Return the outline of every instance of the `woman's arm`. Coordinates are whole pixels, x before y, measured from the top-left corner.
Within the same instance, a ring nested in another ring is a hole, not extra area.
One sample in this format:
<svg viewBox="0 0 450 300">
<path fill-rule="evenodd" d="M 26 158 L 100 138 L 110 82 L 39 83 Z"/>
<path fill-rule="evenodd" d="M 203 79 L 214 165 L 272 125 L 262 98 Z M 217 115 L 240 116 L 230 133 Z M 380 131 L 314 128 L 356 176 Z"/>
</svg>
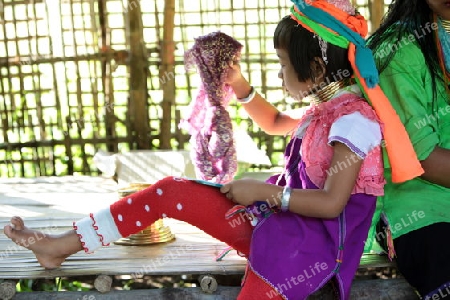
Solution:
<svg viewBox="0 0 450 300">
<path fill-rule="evenodd" d="M 445 187 L 450 188 L 450 150 L 446 149 L 436 146 L 429 156 L 424 160 L 420 161 L 425 172 L 422 176 L 422 178 L 428 181 Z"/>
<path fill-rule="evenodd" d="M 255 97 L 251 102 L 242 105 L 244 108 L 254 122 L 256 122 L 261 129 L 267 133 L 273 135 L 285 135 L 294 129 L 298 124 L 298 118 L 296 118 L 290 114 L 281 112 L 275 107 L 267 101 L 258 93 L 256 93 Z M 227 82 L 233 89 L 237 98 L 245 98 L 250 94 L 251 88 L 250 83 L 241 75 L 239 64 L 235 64 L 230 67 L 228 75 Z"/>
<path fill-rule="evenodd" d="M 338 142 L 334 142 L 334 153 L 325 184 L 323 189 L 314 190 L 312 189 L 293 189 L 291 194 L 289 208 L 290 211 L 305 216 L 323 218 L 335 218 L 343 211 L 349 199 L 356 182 L 363 161 L 357 157 L 347 146 Z M 225 185 L 221 188 L 221 192 L 227 195 L 227 197 L 240 204 L 245 205 L 249 205 L 258 200 L 267 202 L 269 206 L 276 206 L 280 207 L 283 187 L 264 183 L 259 181 L 247 179 L 237 180 Z"/>
</svg>

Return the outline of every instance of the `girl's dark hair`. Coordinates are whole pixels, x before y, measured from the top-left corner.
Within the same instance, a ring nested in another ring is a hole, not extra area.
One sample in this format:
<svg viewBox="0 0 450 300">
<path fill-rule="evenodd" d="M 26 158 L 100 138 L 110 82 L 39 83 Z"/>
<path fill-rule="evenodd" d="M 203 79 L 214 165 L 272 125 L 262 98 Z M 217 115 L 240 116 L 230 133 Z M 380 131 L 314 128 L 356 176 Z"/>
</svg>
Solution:
<svg viewBox="0 0 450 300">
<path fill-rule="evenodd" d="M 432 78 L 432 86 L 436 97 L 436 80 L 442 80 L 442 75 L 438 55 L 438 50 L 436 44 L 434 31 L 422 33 L 428 22 L 428 28 L 434 21 L 432 11 L 425 0 L 393 0 L 389 7 L 388 11 L 384 17 L 381 25 L 371 36 L 368 40 L 368 45 L 378 57 L 380 52 L 383 56 L 388 52 L 387 59 L 377 62 L 380 74 L 384 70 L 395 55 L 395 51 L 389 51 L 388 45 L 402 40 L 401 39 L 413 34 L 416 42 L 420 48 Z M 419 32 L 419 37 L 415 34 Z"/>
<path fill-rule="evenodd" d="M 288 52 L 290 61 L 298 75 L 298 80 L 304 82 L 310 79 L 315 82 L 317 73 L 314 67 L 315 58 L 323 58 L 317 37 L 311 32 L 300 25 L 289 16 L 285 16 L 278 24 L 274 33 L 274 48 L 279 49 L 283 49 Z M 326 66 L 325 77 L 331 82 L 338 81 L 344 78 L 343 72 L 348 78 L 354 73 L 348 59 L 348 50 L 333 45 L 328 42 L 327 53 L 328 64 Z M 340 74 L 339 76 L 335 74 Z"/>
</svg>

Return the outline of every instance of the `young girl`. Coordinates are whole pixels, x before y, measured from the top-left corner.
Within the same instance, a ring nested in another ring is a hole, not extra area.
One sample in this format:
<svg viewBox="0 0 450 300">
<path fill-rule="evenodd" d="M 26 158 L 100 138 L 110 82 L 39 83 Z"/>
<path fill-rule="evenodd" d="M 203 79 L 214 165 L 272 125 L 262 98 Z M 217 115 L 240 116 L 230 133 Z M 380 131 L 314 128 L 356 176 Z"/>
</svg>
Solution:
<svg viewBox="0 0 450 300">
<path fill-rule="evenodd" d="M 238 299 L 304 299 L 329 282 L 334 282 L 340 299 L 348 299 L 352 280 L 357 269 L 374 210 L 377 196 L 382 195 L 384 182 L 380 144 L 382 136 L 393 123 L 382 115 L 383 129 L 376 114 L 363 98 L 361 92 L 351 79 L 353 73 L 368 92 L 367 85 L 375 86 L 377 73 L 370 64 L 366 66 L 367 58 L 372 59 L 362 40 L 367 28 L 363 19 L 357 15 L 349 3 L 341 0 L 333 4 L 321 0 L 310 3 L 296 1 L 292 16 L 281 19 L 274 35 L 274 44 L 281 66 L 279 76 L 285 88 L 295 99 L 307 94 L 312 105 L 299 120 L 282 113 L 256 93 L 240 73 L 238 65 L 231 64 L 227 80 L 251 117 L 267 132 L 273 134 L 293 134 L 285 153 L 286 163 L 283 173 L 264 182 L 247 179 L 232 181 L 219 189 L 202 185 L 185 179 L 169 177 L 157 182 L 147 189 L 120 200 L 109 207 L 74 223 L 74 229 L 59 236 L 45 236 L 26 228 L 22 219 L 14 217 L 4 230 L 6 235 L 18 243 L 29 236 L 42 235 L 43 239 L 29 246 L 43 267 L 58 268 L 67 257 L 83 249 L 87 252 L 139 231 L 162 217 L 170 217 L 188 222 L 230 245 L 248 258 L 249 267 Z M 254 228 L 248 223 L 232 229 L 225 217 L 242 206 L 262 216 Z M 402 178 L 415 176 L 412 161 L 406 161 L 406 166 L 393 164 Z M 330 29 L 320 26 L 318 22 L 327 25 Z"/>
</svg>

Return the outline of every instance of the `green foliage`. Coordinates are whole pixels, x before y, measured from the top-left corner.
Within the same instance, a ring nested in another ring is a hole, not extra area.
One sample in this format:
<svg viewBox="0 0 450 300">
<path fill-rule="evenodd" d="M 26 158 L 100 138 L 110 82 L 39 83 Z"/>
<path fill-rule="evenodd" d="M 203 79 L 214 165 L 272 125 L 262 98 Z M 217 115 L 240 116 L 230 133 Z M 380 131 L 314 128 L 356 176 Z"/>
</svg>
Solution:
<svg viewBox="0 0 450 300">
<path fill-rule="evenodd" d="M 33 291 L 32 287 L 33 283 L 33 280 L 29 279 L 20 279 L 16 286 L 16 291 L 19 292 L 29 292 Z"/>
<path fill-rule="evenodd" d="M 78 281 L 73 281 L 69 279 L 64 279 L 59 277 L 54 279 L 54 281 L 48 280 L 42 281 L 38 279 L 20 279 L 16 286 L 16 291 L 19 292 L 45 291 L 51 292 L 52 291 L 88 291 L 92 289 L 85 283 Z"/>
<path fill-rule="evenodd" d="M 134 282 L 134 280 L 132 279 L 128 280 L 123 282 L 123 290 L 131 290 L 131 287 Z"/>
</svg>

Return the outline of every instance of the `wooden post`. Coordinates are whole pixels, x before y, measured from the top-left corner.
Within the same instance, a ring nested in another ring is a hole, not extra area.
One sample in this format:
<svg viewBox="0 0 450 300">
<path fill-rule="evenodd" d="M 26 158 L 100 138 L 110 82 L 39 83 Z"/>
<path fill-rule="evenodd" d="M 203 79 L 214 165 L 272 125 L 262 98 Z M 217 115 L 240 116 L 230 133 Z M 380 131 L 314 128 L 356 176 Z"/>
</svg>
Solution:
<svg viewBox="0 0 450 300">
<path fill-rule="evenodd" d="M 14 297 L 16 293 L 16 288 L 17 280 L 6 280 L 0 283 L 0 299 L 4 299 L 8 300 L 14 298 Z"/>
<path fill-rule="evenodd" d="M 217 291 L 218 285 L 217 280 L 211 275 L 203 275 L 199 277 L 200 286 L 203 292 L 208 294 L 212 294 Z"/>
<path fill-rule="evenodd" d="M 372 26 L 371 31 L 374 32 L 380 26 L 382 18 L 383 18 L 384 14 L 384 6 L 385 8 L 384 0 L 370 0 L 369 4 L 370 6 L 370 14 L 371 24 Z"/>
<path fill-rule="evenodd" d="M 110 46 L 110 34 L 107 15 L 106 0 L 99 0 L 98 3 L 99 17 L 99 21 L 101 33 L 101 52 L 106 53 L 105 59 L 102 62 L 101 68 L 102 72 L 102 84 L 104 93 L 105 121 L 105 128 L 107 141 L 106 145 L 109 152 L 118 153 L 118 143 L 114 141 L 117 136 L 115 129 L 114 102 L 114 90 L 112 82 L 112 72 L 111 60 L 112 58 Z"/>
<path fill-rule="evenodd" d="M 104 275 L 100 275 L 95 279 L 94 283 L 94 287 L 101 293 L 105 293 L 110 292 L 112 284 L 112 280 L 113 281 L 111 276 Z"/>
<path fill-rule="evenodd" d="M 163 113 L 161 121 L 160 144 L 160 149 L 171 149 L 170 140 L 171 140 L 172 110 L 172 106 L 175 102 L 175 81 L 174 79 L 175 75 L 174 71 L 175 63 L 175 45 L 173 37 L 174 33 L 175 0 L 165 0 L 163 32 L 163 38 L 161 48 L 161 66 L 159 75 L 162 86 L 163 94 L 162 109 Z"/>
<path fill-rule="evenodd" d="M 142 16 L 140 6 L 140 2 L 136 0 L 128 0 L 127 14 L 128 30 L 129 34 L 128 38 L 130 45 L 130 57 L 129 64 L 130 78 L 129 82 L 130 88 L 130 117 L 135 136 L 135 140 L 138 149 L 150 149 L 149 136 L 150 131 L 148 114 L 147 91 L 147 59 L 143 36 Z"/>
</svg>

